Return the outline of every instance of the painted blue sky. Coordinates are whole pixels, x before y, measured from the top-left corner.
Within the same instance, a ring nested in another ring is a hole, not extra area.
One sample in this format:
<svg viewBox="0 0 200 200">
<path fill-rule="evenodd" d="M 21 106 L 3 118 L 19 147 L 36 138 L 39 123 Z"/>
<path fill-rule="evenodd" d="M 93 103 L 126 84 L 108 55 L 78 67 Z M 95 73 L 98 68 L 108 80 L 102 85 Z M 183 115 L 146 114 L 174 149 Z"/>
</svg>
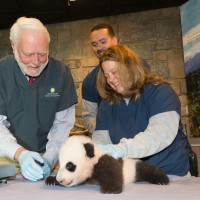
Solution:
<svg viewBox="0 0 200 200">
<path fill-rule="evenodd" d="M 198 0 L 191 0 L 181 6 L 180 9 L 181 18 L 182 32 L 183 40 L 184 56 L 185 62 L 193 58 L 196 54 L 200 52 L 200 7 L 200 1 Z"/>
</svg>

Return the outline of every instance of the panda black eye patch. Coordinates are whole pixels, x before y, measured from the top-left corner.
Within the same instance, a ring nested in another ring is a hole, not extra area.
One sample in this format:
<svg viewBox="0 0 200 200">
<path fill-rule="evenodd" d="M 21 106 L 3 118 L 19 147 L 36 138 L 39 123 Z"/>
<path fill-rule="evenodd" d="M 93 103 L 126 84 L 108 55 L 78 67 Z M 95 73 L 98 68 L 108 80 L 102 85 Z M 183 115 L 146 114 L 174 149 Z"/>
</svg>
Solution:
<svg viewBox="0 0 200 200">
<path fill-rule="evenodd" d="M 71 172 L 74 172 L 76 168 L 76 164 L 75 166 L 72 162 L 68 162 L 66 165 L 66 169 Z"/>
</svg>

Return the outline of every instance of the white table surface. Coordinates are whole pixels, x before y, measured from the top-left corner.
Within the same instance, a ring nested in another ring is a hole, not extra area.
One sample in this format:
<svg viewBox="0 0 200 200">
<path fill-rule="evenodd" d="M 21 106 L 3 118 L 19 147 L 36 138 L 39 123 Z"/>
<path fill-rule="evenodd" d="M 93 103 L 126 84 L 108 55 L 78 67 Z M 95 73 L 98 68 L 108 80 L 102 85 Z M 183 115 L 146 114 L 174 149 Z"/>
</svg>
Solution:
<svg viewBox="0 0 200 200">
<path fill-rule="evenodd" d="M 44 181 L 34 182 L 27 181 L 20 177 L 17 177 L 16 180 L 11 180 L 6 184 L 0 184 L 0 200 L 80 200 L 102 200 L 106 199 L 111 200 L 149 200 L 200 200 L 200 177 L 178 177 L 170 176 L 170 184 L 165 186 L 159 185 L 155 185 L 143 182 L 139 183 L 132 183 L 128 185 L 124 188 L 123 192 L 119 194 L 103 194 L 99 192 L 99 186 L 95 185 L 85 185 L 77 186 L 72 188 L 68 188 L 59 186 L 46 186 Z"/>
</svg>

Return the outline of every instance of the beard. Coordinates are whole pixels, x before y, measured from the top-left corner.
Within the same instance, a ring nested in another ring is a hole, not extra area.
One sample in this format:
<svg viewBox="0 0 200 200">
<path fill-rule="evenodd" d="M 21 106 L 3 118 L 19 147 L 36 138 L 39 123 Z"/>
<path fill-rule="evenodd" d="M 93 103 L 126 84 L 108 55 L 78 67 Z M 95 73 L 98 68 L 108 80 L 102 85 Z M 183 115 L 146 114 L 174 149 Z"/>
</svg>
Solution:
<svg viewBox="0 0 200 200">
<path fill-rule="evenodd" d="M 96 56 L 100 59 L 103 54 L 108 48 L 104 48 L 99 50 L 98 50 L 95 52 Z"/>
<path fill-rule="evenodd" d="M 15 48 L 14 52 L 14 56 L 22 72 L 27 75 L 30 76 L 36 77 L 40 75 L 47 65 L 48 63 L 48 57 L 47 59 L 44 63 L 40 63 L 37 67 L 35 64 L 31 63 L 25 64 L 21 62 L 17 51 Z M 31 72 L 33 71 L 29 70 L 30 67 L 35 68 L 37 68 L 37 71 L 35 72 Z"/>
</svg>

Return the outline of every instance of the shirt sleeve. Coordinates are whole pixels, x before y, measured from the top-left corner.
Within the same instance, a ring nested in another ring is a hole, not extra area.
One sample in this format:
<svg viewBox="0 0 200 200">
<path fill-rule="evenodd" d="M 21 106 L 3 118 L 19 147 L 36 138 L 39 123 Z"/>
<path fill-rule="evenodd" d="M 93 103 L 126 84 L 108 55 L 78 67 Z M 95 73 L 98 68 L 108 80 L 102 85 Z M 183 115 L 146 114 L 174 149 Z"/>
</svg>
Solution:
<svg viewBox="0 0 200 200">
<path fill-rule="evenodd" d="M 16 154 L 17 149 L 21 147 L 22 146 L 18 144 L 16 139 L 12 134 L 7 127 L 11 126 L 10 125 L 8 121 L 7 122 L 7 117 L 3 115 L 0 115 L 0 156 L 3 157 L 3 156 L 8 157 L 8 158 L 13 160 L 14 158 L 15 152 Z"/>
<path fill-rule="evenodd" d="M 44 160 L 53 168 L 58 160 L 58 156 L 60 147 L 68 136 L 69 136 L 70 131 L 73 127 L 75 122 L 75 105 L 74 105 L 67 109 L 56 113 L 55 119 L 52 127 L 49 132 L 48 137 L 48 141 L 46 147 L 46 151 L 43 156 Z"/>
<path fill-rule="evenodd" d="M 102 144 L 106 145 L 108 144 L 112 144 L 112 142 L 109 135 L 109 131 L 107 130 L 97 130 L 92 134 L 92 138 L 94 142 L 98 144 Z"/>
<path fill-rule="evenodd" d="M 83 123 L 84 127 L 88 129 L 90 133 L 93 133 L 96 127 L 96 119 L 98 107 L 98 104 L 97 103 L 88 101 L 83 99 L 82 102 L 82 115 Z"/>
<path fill-rule="evenodd" d="M 152 116 L 149 120 L 149 124 L 144 132 L 141 132 L 137 134 L 134 138 L 127 139 L 123 137 L 118 145 L 124 148 L 125 156 L 125 157 L 132 158 L 141 158 L 149 156 L 161 151 L 170 145 L 174 140 L 177 134 L 178 130 L 180 117 L 178 113 L 174 111 L 169 111 Z"/>
</svg>

